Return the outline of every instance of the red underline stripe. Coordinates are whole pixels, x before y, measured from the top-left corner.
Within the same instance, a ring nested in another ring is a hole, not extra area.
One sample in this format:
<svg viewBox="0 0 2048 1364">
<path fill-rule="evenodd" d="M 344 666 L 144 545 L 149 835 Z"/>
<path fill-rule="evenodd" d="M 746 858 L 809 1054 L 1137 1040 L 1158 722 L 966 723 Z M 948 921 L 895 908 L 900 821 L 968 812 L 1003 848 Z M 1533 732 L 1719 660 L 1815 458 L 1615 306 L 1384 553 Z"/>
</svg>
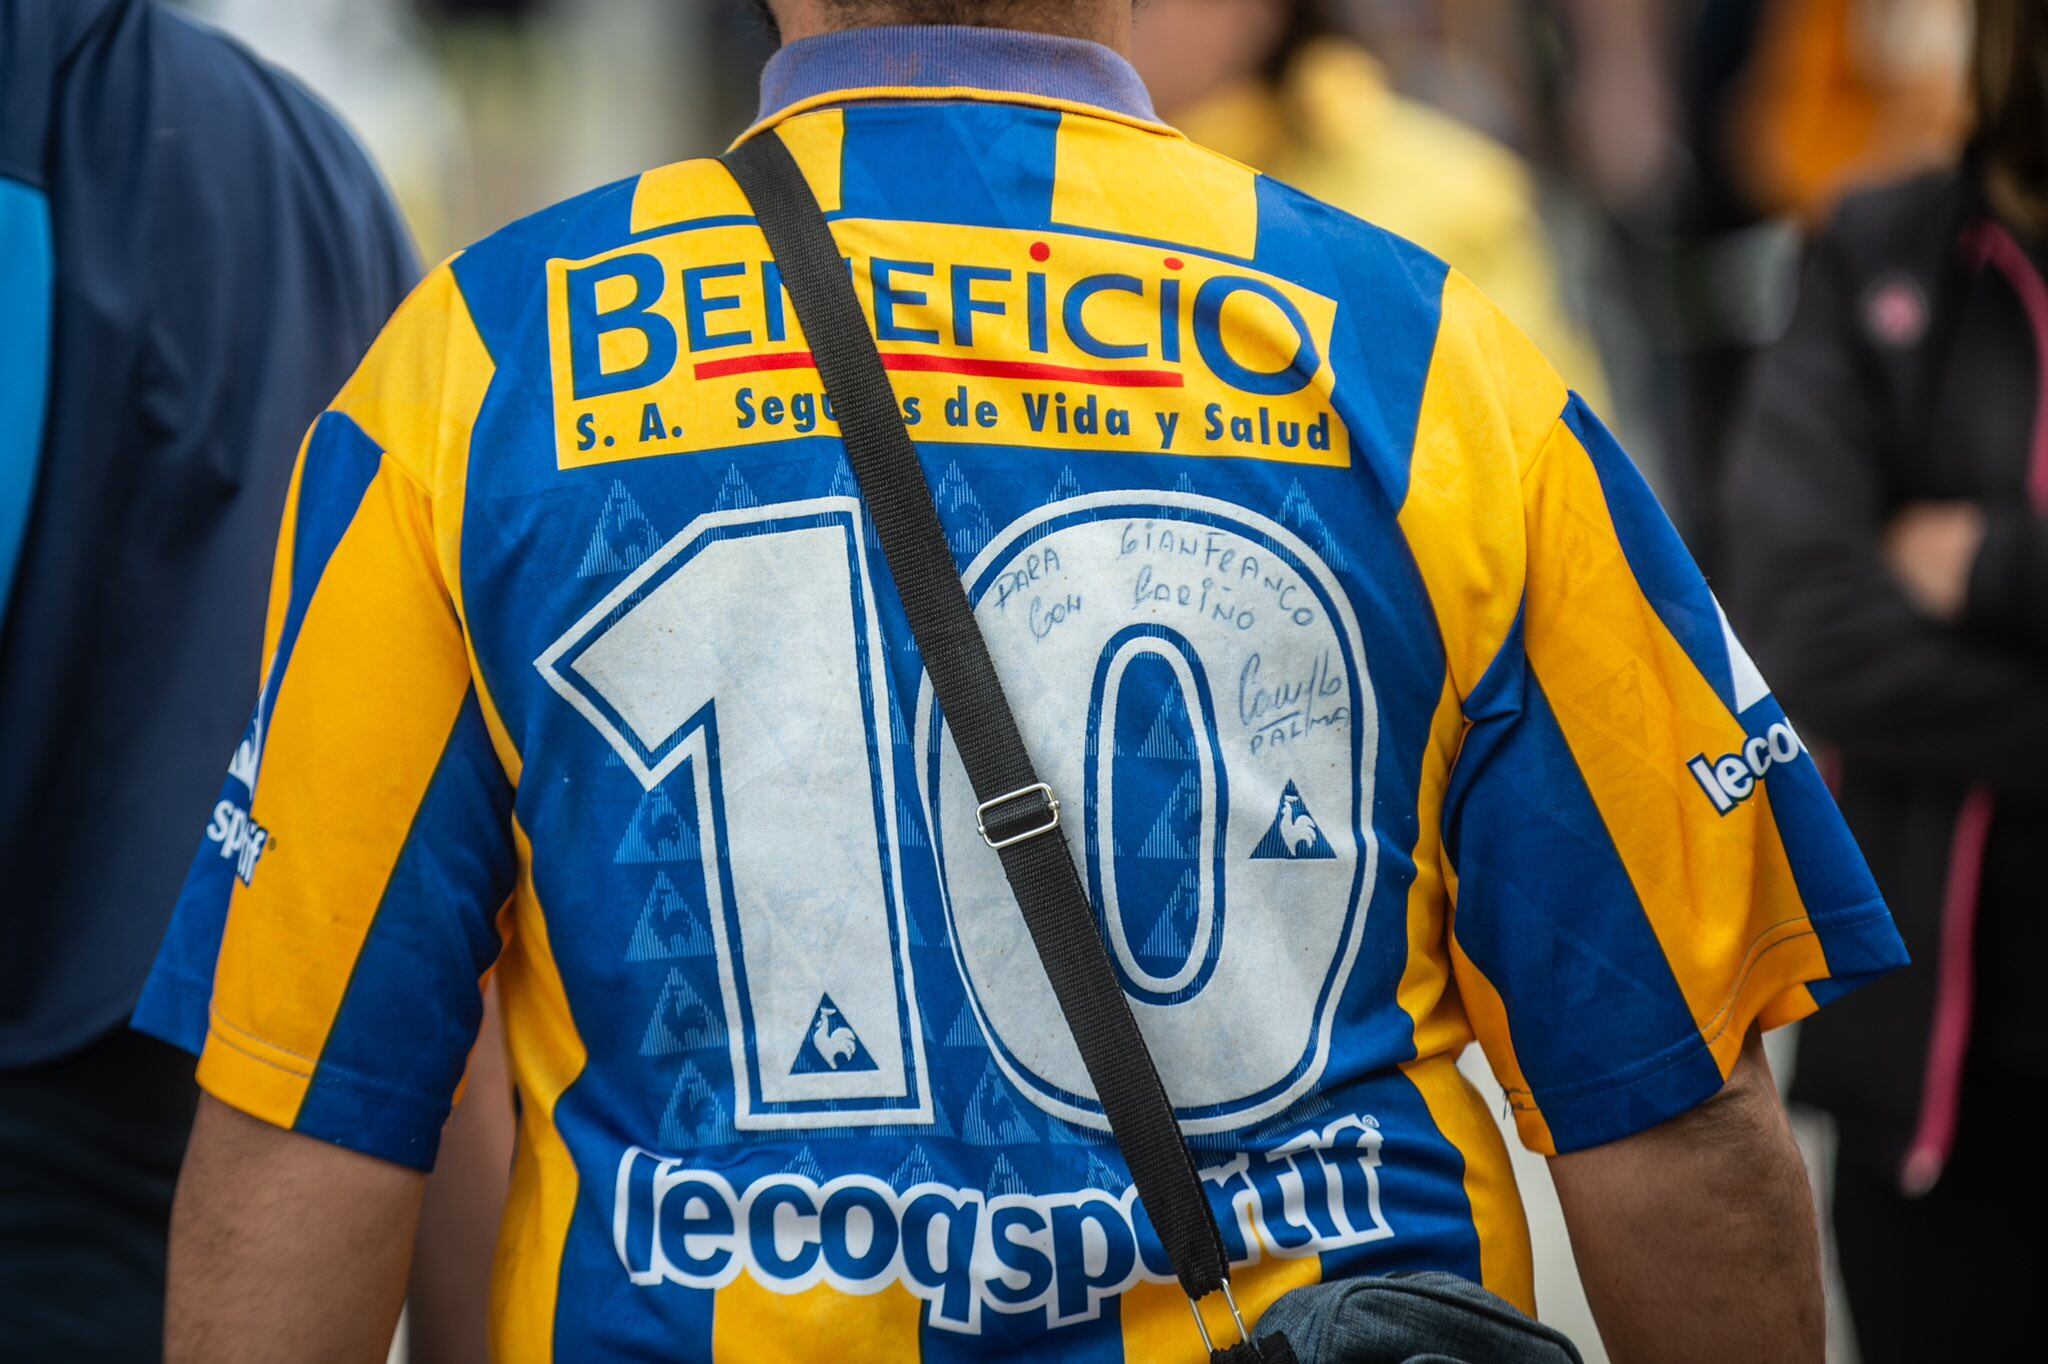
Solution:
<svg viewBox="0 0 2048 1364">
<path fill-rule="evenodd" d="M 1038 362 L 979 359 L 922 354 L 886 353 L 881 357 L 886 370 L 948 373 L 979 377 L 1029 379 L 1076 382 L 1113 387 L 1149 388 L 1184 387 L 1184 376 L 1177 371 L 1134 369 L 1092 369 Z M 694 376 L 700 380 L 757 372 L 815 368 L 815 360 L 809 351 L 768 353 L 695 363 Z"/>
</svg>

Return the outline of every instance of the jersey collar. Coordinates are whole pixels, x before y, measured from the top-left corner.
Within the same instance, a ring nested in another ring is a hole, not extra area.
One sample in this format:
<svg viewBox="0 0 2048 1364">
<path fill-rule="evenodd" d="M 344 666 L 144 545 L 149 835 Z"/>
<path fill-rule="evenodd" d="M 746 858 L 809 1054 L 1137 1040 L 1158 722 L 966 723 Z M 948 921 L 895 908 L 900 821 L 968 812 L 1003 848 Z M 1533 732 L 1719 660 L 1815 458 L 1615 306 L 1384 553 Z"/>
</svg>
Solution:
<svg viewBox="0 0 2048 1364">
<path fill-rule="evenodd" d="M 847 30 L 801 40 L 784 46 L 769 60 L 762 76 L 758 127 L 818 105 L 858 100 L 992 97 L 1088 107 L 1146 123 L 1158 121 L 1142 79 L 1129 63 L 1109 48 L 1084 40 L 1006 29 L 948 26 L 885 26 Z"/>
</svg>

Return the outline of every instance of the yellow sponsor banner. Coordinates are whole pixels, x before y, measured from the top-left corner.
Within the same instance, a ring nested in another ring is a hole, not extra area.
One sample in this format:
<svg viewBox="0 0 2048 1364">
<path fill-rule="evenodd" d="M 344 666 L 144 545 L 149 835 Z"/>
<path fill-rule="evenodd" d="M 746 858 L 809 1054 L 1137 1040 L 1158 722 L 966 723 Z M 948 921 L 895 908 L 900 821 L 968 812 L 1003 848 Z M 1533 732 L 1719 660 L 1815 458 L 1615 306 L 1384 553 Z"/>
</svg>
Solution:
<svg viewBox="0 0 2048 1364">
<path fill-rule="evenodd" d="M 1068 233 L 861 220 L 834 224 L 858 294 L 916 440 L 1152 454 L 1243 457 L 1340 467 L 1350 463 L 1348 435 L 1332 409 L 1329 349 L 1337 305 L 1329 299 L 1240 263 L 1154 246 Z M 549 262 L 549 321 L 558 464 L 567 468 L 652 456 L 688 454 L 837 433 L 822 383 L 763 237 L 753 225 L 725 225 L 669 234 L 582 260 Z"/>
</svg>

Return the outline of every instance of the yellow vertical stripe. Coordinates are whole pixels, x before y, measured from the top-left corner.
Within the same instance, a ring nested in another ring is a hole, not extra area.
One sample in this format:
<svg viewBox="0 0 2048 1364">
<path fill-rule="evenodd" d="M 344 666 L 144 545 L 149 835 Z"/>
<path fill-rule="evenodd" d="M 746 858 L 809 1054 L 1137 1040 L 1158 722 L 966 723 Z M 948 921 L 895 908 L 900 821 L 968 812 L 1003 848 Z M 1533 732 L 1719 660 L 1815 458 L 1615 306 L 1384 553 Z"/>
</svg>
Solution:
<svg viewBox="0 0 2048 1364">
<path fill-rule="evenodd" d="M 1527 1221 L 1506 1144 L 1483 1100 L 1458 1070 L 1454 1056 L 1437 1055 L 1403 1065 L 1403 1073 L 1417 1086 L 1440 1133 L 1463 1154 L 1465 1166 L 1463 1182 L 1479 1244 L 1483 1286 L 1532 1315 L 1536 1312 L 1533 1258 Z"/>
<path fill-rule="evenodd" d="M 337 398 L 333 409 L 349 416 L 382 449 L 426 489 L 431 499 L 431 534 L 441 585 L 461 626 L 486 723 L 499 759 L 516 786 L 519 759 L 495 707 L 482 684 L 480 664 L 468 639 L 460 553 L 466 512 L 470 447 L 475 425 L 497 370 L 454 276 L 453 257 L 429 274 L 389 321 L 367 361 Z"/>
<path fill-rule="evenodd" d="M 1051 217 L 1055 224 L 1172 241 L 1190 248 L 1250 259 L 1256 252 L 1258 228 L 1256 172 L 1182 140 L 1095 117 L 1063 115 L 1056 136 L 1056 156 Z"/>
<path fill-rule="evenodd" d="M 284 1129 L 291 1126 L 303 1102 L 313 1068 L 313 1058 L 298 1051 L 281 1048 L 253 1035 L 223 1016 L 217 1005 L 210 1015 L 209 1029 L 195 1077 L 202 1088 L 243 1111 Z"/>
<path fill-rule="evenodd" d="M 1206 1358 L 1187 1297 L 1178 1284 L 1145 1282 L 1135 1286 L 1119 1299 L 1125 1359 L 1135 1364 L 1203 1364 Z M 1247 1323 L 1254 1323 L 1286 1292 L 1321 1282 L 1320 1256 L 1281 1257 L 1267 1246 L 1259 1263 L 1234 1267 L 1231 1273 L 1231 1290 Z M 1220 1295 L 1213 1295 L 1204 1302 L 1204 1319 L 1218 1345 L 1235 1342 L 1236 1333 Z"/>
<path fill-rule="evenodd" d="M 381 386 L 343 393 L 354 419 L 385 448 L 411 451 L 410 466 L 429 484 L 436 558 L 443 584 L 461 628 L 481 712 L 495 752 L 510 781 L 516 788 L 521 774 L 521 760 L 488 687 L 469 630 L 461 558 L 466 512 L 470 449 L 475 427 L 496 369 L 450 268 L 443 266 L 423 286 L 417 301 L 436 314 L 430 326 L 394 322 L 380 345 L 392 348 L 389 360 L 380 351 L 380 367 L 393 371 Z M 430 384 L 405 376 L 408 368 L 437 375 Z"/>
<path fill-rule="evenodd" d="M 469 685 L 469 659 L 450 600 L 460 538 L 461 462 L 493 368 L 446 264 L 429 275 L 401 307 L 335 403 L 385 454 L 314 590 L 262 739 L 264 772 L 251 815 L 270 832 L 260 877 L 235 887 L 217 970 L 209 1040 L 199 1069 L 202 1083 L 258 1116 L 284 1127 L 295 1122 L 373 920 Z M 265 681 L 277 654 L 290 599 L 309 434 L 289 487 L 265 627 Z M 435 483 L 454 470 L 453 515 L 437 515 Z"/>
<path fill-rule="evenodd" d="M 824 212 L 837 212 L 842 206 L 844 118 L 842 109 L 830 108 L 789 119 L 778 126 L 777 131 L 791 152 Z"/>
<path fill-rule="evenodd" d="M 1723 815 L 1701 794 L 1685 763 L 1696 754 L 1712 757 L 1738 750 L 1746 738 L 1743 727 L 1658 616 L 1629 569 L 1591 459 L 1568 427 L 1559 422 L 1528 478 L 1529 562 L 1525 625 L 1526 653 L 1703 1039 L 1726 1075 L 1741 1047 L 1741 1023 L 1795 980 L 1824 977 L 1826 970 L 1764 791 Z"/>
<path fill-rule="evenodd" d="M 630 221 L 631 231 L 636 234 L 697 219 L 748 216 L 752 209 L 730 172 L 715 159 L 695 158 L 644 172 L 637 183 Z"/>
<path fill-rule="evenodd" d="M 720 1364 L 808 1364 L 827 1357 L 835 1364 L 912 1364 L 919 1359 L 923 1302 L 900 1285 L 890 1285 L 871 1295 L 848 1295 L 826 1284 L 788 1296 L 774 1291 L 744 1274 L 716 1293 L 713 1323 L 713 1358 Z"/>
<path fill-rule="evenodd" d="M 390 877 L 470 683 L 466 658 L 433 564 L 425 497 L 387 461 L 381 465 L 332 556 L 300 628 L 290 669 L 276 696 L 252 818 L 271 832 L 259 877 L 235 887 L 217 970 L 213 1029 L 225 1046 L 295 1077 L 293 1083 L 275 1080 L 236 1104 L 287 1127 L 307 1087 Z M 202 1069 L 202 1080 L 226 1084 L 226 1052 Z"/>
<path fill-rule="evenodd" d="M 1540 354 L 1466 278 L 1452 271 L 1443 288 L 1439 330 L 1419 416 L 1400 524 L 1437 616 L 1452 679 L 1460 698 L 1469 696 L 1511 630 L 1522 597 L 1525 536 L 1519 476 L 1564 408 L 1568 390 Z"/>
<path fill-rule="evenodd" d="M 511 941 L 499 967 L 508 1055 L 521 1099 L 520 1129 L 510 1193 L 501 1228 L 492 1283 L 492 1355 L 498 1361 L 544 1364 L 551 1359 L 562 1256 L 576 1206 L 579 1178 L 575 1163 L 553 1120 L 556 1104 L 587 1064 L 588 1052 L 576 1026 L 552 950 L 543 909 L 533 883 L 531 841 L 515 819 L 513 830 L 520 871 L 513 905 Z"/>
<path fill-rule="evenodd" d="M 752 215 L 747 199 L 729 172 L 715 159 L 697 158 L 645 172 L 636 187 L 631 214 L 631 232 L 638 233 L 699 219 Z M 777 130 L 792 153 L 825 213 L 836 212 L 842 205 L 844 118 L 841 109 L 828 108 L 797 116 L 780 123 Z"/>
<path fill-rule="evenodd" d="M 1819 1006 L 1804 982 L 1800 982 L 1767 999 L 1758 1013 L 1756 1021 L 1763 1030 L 1768 1031 L 1802 1020 L 1818 1010 Z"/>
<path fill-rule="evenodd" d="M 1417 1057 L 1458 1054 L 1473 1035 L 1451 982 L 1447 918 L 1448 892 L 1442 845 L 1442 817 L 1446 790 L 1465 727 L 1459 700 L 1448 676 L 1433 717 L 1419 780 L 1416 841 L 1413 851 L 1415 871 L 1407 902 L 1408 956 L 1397 991 L 1397 1001 L 1413 1022 Z"/>
</svg>

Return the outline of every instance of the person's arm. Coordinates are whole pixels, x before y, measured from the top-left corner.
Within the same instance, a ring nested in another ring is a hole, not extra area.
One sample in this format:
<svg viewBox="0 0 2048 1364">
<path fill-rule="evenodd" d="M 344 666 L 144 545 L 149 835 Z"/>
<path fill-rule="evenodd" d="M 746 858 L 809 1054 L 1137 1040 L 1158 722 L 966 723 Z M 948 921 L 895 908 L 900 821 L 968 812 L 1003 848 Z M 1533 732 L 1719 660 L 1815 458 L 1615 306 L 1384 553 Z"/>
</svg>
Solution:
<svg viewBox="0 0 2048 1364">
<path fill-rule="evenodd" d="M 1967 566 L 1961 618 L 1970 626 L 2032 652 L 2036 658 L 2048 657 L 2048 518 L 2017 506 L 1990 508 L 1983 516 L 1975 554 Z"/>
<path fill-rule="evenodd" d="M 1610 1356 L 1618 1364 L 1655 1360 L 1662 1364 L 1800 1363 L 1824 1358 L 1825 1313 L 1815 1212 L 1806 1172 L 1756 1032 L 1752 1032 L 1722 1091 L 1712 1099 L 1661 1125 L 1603 1146 L 1555 1157 L 1549 1162 L 1585 1290 Z"/>
<path fill-rule="evenodd" d="M 509 1190 L 516 1126 L 496 988 L 486 992 L 484 1020 L 463 1081 L 462 1095 L 444 1132 L 436 1168 L 426 1184 L 407 1295 L 406 1328 L 409 1364 L 480 1364 L 488 1358 L 489 1308 L 495 1243 Z"/>
<path fill-rule="evenodd" d="M 1445 803 L 1445 850 L 1454 873 L 1453 966 L 1477 1034 L 1508 1095 L 1526 1146 L 1547 1156 L 1600 1148 L 1649 1130 L 1715 1099 L 1736 1069 L 1749 1028 L 1782 1026 L 1907 960 L 1879 891 L 1811 759 L 1634 466 L 1599 421 L 1575 400 L 1528 467 L 1523 480 L 1526 574 L 1516 626 L 1462 706 L 1468 723 Z"/>
<path fill-rule="evenodd" d="M 390 1344 L 421 1195 L 484 1013 L 484 994 L 518 881 L 511 779 L 491 737 L 457 606 L 460 562 L 448 518 L 467 434 L 491 371 L 451 271 L 442 268 L 413 294 L 304 444 L 284 520 L 266 642 L 265 683 L 159 955 L 135 1026 L 200 1051 L 197 1080 L 209 1097 L 171 1231 L 173 1319 L 184 1360 L 346 1360 Z"/>
<path fill-rule="evenodd" d="M 1941 620 L 1920 573 L 1901 561 L 1900 513 L 1908 514 L 1907 530 L 1924 529 L 1888 488 L 1884 453 L 1892 436 L 1878 400 L 1879 383 L 1858 333 L 1859 291 L 1837 249 L 1823 236 L 1809 258 L 1793 328 L 1760 362 L 1746 418 L 1739 429 L 1727 505 L 1732 608 L 1751 646 L 1792 712 L 1814 733 L 1856 756 L 1945 778 L 2040 790 L 2048 775 L 2048 669 L 2031 656 Z"/>
<path fill-rule="evenodd" d="M 1445 790 L 1442 823 L 1452 973 L 1470 1025 L 1505 1090 L 1525 1147 L 1552 1158 L 1592 1300 L 1619 1359 L 1802 1360 L 1815 1357 L 1813 1215 L 1752 1035 L 1799 1019 L 1908 960 L 1883 901 L 1812 761 L 1635 466 L 1584 403 L 1571 399 L 1540 441 L 1518 443 L 1520 519 L 1493 515 L 1466 555 L 1504 544 L 1522 575 L 1503 592 L 1497 567 L 1476 585 L 1421 552 L 1434 598 L 1463 606 L 1445 614 L 1447 653 L 1488 659 L 1475 684 L 1454 673 L 1466 724 Z M 1516 609 L 1511 625 L 1473 649 L 1474 601 Z M 1414 492 L 1403 523 L 1437 531 Z M 1426 489 L 1450 482 L 1425 465 L 1415 484 Z M 1512 338 L 1489 349 L 1513 361 Z"/>
<path fill-rule="evenodd" d="M 202 1096 L 174 1203 L 166 1305 L 166 1364 L 271 1364 L 282 1359 L 371 1364 L 386 1359 L 405 1294 L 407 1269 L 424 1180 L 418 1172 L 261 1122 L 209 1096 Z"/>
<path fill-rule="evenodd" d="M 1579 171 L 1603 206 L 1622 215 L 1639 213 L 1666 191 L 1676 162 L 1682 121 L 1672 8 L 1652 0 L 1565 0 L 1559 5 L 1571 70 L 1561 92 L 1564 133 Z"/>
</svg>

